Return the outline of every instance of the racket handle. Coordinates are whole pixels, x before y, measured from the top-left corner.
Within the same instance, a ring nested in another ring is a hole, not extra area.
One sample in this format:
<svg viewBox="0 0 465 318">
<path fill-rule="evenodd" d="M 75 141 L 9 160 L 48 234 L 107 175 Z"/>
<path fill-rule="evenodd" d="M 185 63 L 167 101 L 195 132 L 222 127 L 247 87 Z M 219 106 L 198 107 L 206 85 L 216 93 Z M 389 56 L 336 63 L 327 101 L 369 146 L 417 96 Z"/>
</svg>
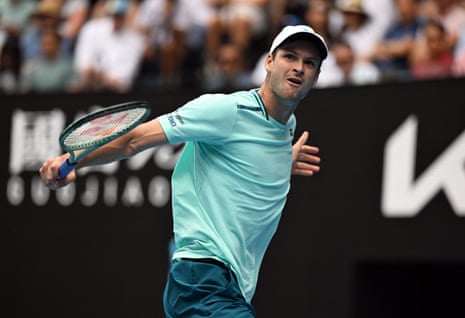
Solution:
<svg viewBox="0 0 465 318">
<path fill-rule="evenodd" d="M 64 160 L 60 167 L 59 168 L 59 175 L 60 179 L 64 179 L 75 167 L 77 165 L 77 161 L 76 163 L 71 163 L 67 160 Z"/>
</svg>

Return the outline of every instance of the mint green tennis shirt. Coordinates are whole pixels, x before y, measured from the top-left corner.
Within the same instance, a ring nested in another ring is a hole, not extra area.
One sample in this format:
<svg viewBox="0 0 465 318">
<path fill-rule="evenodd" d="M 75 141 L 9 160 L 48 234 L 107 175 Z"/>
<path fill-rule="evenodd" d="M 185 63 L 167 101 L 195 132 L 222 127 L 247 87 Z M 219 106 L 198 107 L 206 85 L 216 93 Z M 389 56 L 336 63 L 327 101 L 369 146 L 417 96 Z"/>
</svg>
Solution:
<svg viewBox="0 0 465 318">
<path fill-rule="evenodd" d="M 292 144 L 296 121 L 293 115 L 285 126 L 269 116 L 256 89 L 228 94 L 205 94 L 187 103 L 171 113 L 163 115 L 158 118 L 169 142 L 173 144 L 187 142 L 174 170 L 172 178 L 172 187 L 173 223 L 176 247 L 173 259 L 186 258 L 213 258 L 224 262 L 234 271 L 245 299 L 250 302 L 254 294 L 262 261 L 267 248 L 277 228 L 290 186 L 292 158 Z"/>
</svg>

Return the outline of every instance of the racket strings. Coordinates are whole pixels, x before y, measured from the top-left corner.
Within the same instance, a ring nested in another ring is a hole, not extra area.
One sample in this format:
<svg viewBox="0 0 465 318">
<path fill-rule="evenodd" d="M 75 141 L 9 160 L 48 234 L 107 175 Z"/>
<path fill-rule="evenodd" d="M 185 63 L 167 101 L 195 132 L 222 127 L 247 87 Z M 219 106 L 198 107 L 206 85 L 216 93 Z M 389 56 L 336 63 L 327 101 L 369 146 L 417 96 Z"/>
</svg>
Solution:
<svg viewBox="0 0 465 318">
<path fill-rule="evenodd" d="M 90 121 L 83 123 L 81 126 L 77 127 L 66 136 L 63 141 L 63 146 L 72 147 L 76 149 L 88 147 L 110 138 L 115 138 L 115 135 L 121 135 L 134 126 L 134 124 L 139 122 L 142 117 L 144 117 L 147 111 L 145 108 L 135 108 L 131 109 L 108 114 L 102 117 L 98 117 Z"/>
</svg>

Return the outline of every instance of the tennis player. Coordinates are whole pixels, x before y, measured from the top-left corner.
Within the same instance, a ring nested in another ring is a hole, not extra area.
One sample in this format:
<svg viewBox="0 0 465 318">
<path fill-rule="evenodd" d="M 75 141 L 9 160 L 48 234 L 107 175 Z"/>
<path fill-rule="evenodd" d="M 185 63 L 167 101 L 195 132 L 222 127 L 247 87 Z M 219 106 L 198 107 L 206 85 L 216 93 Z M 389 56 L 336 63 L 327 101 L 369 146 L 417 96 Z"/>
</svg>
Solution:
<svg viewBox="0 0 465 318">
<path fill-rule="evenodd" d="M 235 317 L 256 317 L 251 301 L 255 291 L 261 264 L 266 250 L 277 228 L 290 186 L 290 174 L 310 176 L 319 171 L 319 147 L 307 145 L 309 134 L 306 130 L 292 146 L 297 122 L 293 111 L 317 82 L 322 61 L 327 57 L 328 49 L 322 37 L 306 25 L 285 26 L 274 39 L 265 62 L 266 78 L 259 88 L 227 94 L 204 94 L 173 111 L 142 124 L 130 132 L 87 155 L 78 163 L 77 168 L 111 162 L 129 157 L 146 149 L 165 143 L 186 143 L 172 176 L 172 200 L 175 248 L 164 294 L 164 308 L 167 317 Z M 77 177 L 74 169 L 64 180 L 58 178 L 58 167 L 69 156 L 65 154 L 46 161 L 40 169 L 41 178 L 49 188 L 54 189 L 67 185 Z"/>
</svg>

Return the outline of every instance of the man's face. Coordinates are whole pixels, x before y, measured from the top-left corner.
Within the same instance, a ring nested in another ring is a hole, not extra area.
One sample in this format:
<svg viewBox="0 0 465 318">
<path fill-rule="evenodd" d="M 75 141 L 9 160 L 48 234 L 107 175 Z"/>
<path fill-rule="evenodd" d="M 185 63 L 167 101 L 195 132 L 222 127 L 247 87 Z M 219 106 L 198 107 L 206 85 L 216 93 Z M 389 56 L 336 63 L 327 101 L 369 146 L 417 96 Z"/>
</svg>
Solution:
<svg viewBox="0 0 465 318">
<path fill-rule="evenodd" d="M 45 56 L 50 57 L 54 57 L 58 54 L 59 50 L 60 44 L 58 36 L 51 31 L 47 31 L 49 32 L 45 32 L 42 36 L 41 43 L 41 47 L 43 52 Z"/>
<path fill-rule="evenodd" d="M 320 69 L 321 59 L 316 46 L 308 41 L 302 40 L 298 40 L 286 43 L 277 49 L 275 56 L 268 55 L 265 67 L 269 75 L 270 86 L 274 95 L 283 100 L 295 102 L 302 100 L 317 81 Z"/>
<path fill-rule="evenodd" d="M 431 24 L 426 26 L 425 25 L 424 34 L 425 32 L 426 42 L 427 46 L 430 52 L 431 56 L 437 56 L 446 51 L 447 46 L 444 32 L 438 26 Z"/>
<path fill-rule="evenodd" d="M 354 54 L 350 46 L 343 44 L 335 44 L 332 48 L 333 55 L 336 62 L 336 63 L 339 67 L 346 75 L 350 73 L 353 67 L 355 58 L 354 59 Z"/>
</svg>

